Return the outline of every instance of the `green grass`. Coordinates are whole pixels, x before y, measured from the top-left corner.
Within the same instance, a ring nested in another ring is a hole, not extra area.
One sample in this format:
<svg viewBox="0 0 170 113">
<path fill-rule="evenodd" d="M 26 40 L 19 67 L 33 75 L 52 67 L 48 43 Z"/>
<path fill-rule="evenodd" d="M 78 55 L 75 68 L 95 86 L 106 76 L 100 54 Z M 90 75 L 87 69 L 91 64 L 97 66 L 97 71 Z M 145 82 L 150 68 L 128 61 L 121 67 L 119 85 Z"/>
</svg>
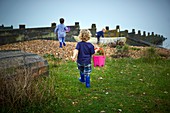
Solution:
<svg viewBox="0 0 170 113">
<path fill-rule="evenodd" d="M 46 113 L 75 113 L 79 112 L 86 113 L 98 113 L 102 112 L 111 113 L 116 113 L 120 112 L 127 113 L 166 113 L 170 112 L 170 60 L 153 59 L 152 61 L 148 61 L 144 59 L 137 59 L 125 58 L 121 59 L 106 59 L 106 63 L 104 67 L 92 67 L 91 80 L 91 87 L 86 89 L 85 84 L 78 82 L 79 74 L 76 63 L 71 61 L 68 61 L 64 63 L 58 63 L 57 65 L 53 63 L 50 64 L 50 76 L 41 80 L 46 84 L 46 99 L 41 99 L 41 101 L 35 101 L 31 103 L 32 104 L 27 103 L 19 109 L 15 110 L 15 112 Z M 6 112 L 10 109 L 4 108 L 1 112 Z M 13 109 L 9 111 L 13 113 Z"/>
</svg>

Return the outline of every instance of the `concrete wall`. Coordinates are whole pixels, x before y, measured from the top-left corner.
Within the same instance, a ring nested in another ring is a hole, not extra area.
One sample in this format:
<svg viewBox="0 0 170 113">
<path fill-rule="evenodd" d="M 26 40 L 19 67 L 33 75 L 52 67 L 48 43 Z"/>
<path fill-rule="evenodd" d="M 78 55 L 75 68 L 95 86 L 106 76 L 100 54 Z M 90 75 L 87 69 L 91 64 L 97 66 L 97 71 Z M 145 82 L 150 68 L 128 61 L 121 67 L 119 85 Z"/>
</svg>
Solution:
<svg viewBox="0 0 170 113">
<path fill-rule="evenodd" d="M 13 29 L 13 26 L 9 27 L 4 27 L 4 25 L 0 26 L 0 45 L 12 43 L 22 41 L 32 40 L 39 39 L 49 39 L 56 40 L 58 39 L 56 35 L 54 34 L 54 30 L 56 26 L 56 23 L 51 23 L 51 27 L 32 28 L 26 28 L 26 25 L 23 24 L 19 25 L 19 29 Z M 160 45 L 161 45 L 166 38 L 165 38 L 161 35 L 154 34 L 154 32 L 146 34 L 145 30 L 144 32 L 143 30 L 143 35 L 139 29 L 137 33 L 136 33 L 134 28 L 131 32 L 128 32 L 128 30 L 122 31 L 121 32 L 120 27 L 118 24 L 115 29 L 111 30 L 109 30 L 109 26 L 106 26 L 107 31 L 104 33 L 104 37 L 128 37 L 142 40 L 153 44 Z M 75 22 L 75 25 L 71 25 L 67 27 L 70 27 L 70 32 L 67 33 L 65 40 L 68 41 L 75 41 L 73 37 L 73 36 L 77 36 L 79 34 L 80 30 L 79 22 Z M 95 37 L 96 31 L 96 24 L 92 24 L 91 28 L 88 29 L 92 32 L 92 37 Z M 142 46 L 144 45 L 139 43 L 134 42 L 131 40 L 127 40 L 127 44 L 131 45 Z"/>
<path fill-rule="evenodd" d="M 154 34 L 154 33 L 153 31 L 150 35 L 149 31 L 146 35 L 146 31 L 143 31 L 143 35 L 139 29 L 137 33 L 136 34 L 135 29 L 132 29 L 132 32 L 130 32 L 125 36 L 130 37 L 136 39 L 137 39 L 148 42 L 152 44 L 158 45 L 162 45 L 163 41 L 167 39 L 168 38 L 163 37 L 163 35 Z M 131 45 L 143 46 L 142 45 L 144 44 L 138 44 L 134 42 L 133 43 L 128 40 L 127 39 L 127 43 Z"/>
<path fill-rule="evenodd" d="M 1 30 L 0 28 L 0 45 L 12 43 L 22 41 L 32 40 L 39 39 L 51 39 L 56 40 L 58 39 L 56 35 L 55 33 L 54 35 L 54 30 L 56 26 L 56 25 L 57 24 L 53 23 L 52 22 L 51 27 L 32 28 L 26 28 L 26 26 L 24 25 L 19 25 L 19 29 L 5 29 L 4 26 Z M 74 35 L 78 35 L 80 30 L 80 27 L 78 22 L 76 22 L 75 25 L 71 26 L 67 26 L 70 27 L 70 32 L 68 32 L 66 36 L 66 40 L 71 40 L 71 37 Z"/>
</svg>

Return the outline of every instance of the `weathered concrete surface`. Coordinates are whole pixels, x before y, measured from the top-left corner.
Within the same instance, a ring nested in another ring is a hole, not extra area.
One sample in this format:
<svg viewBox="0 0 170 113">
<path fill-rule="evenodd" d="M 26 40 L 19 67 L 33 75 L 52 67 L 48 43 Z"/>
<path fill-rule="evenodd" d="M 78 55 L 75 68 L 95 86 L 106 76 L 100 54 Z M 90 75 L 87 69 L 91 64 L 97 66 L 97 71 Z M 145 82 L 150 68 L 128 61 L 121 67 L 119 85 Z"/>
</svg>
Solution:
<svg viewBox="0 0 170 113">
<path fill-rule="evenodd" d="M 23 75 L 28 74 L 32 76 L 48 75 L 48 62 L 40 56 L 36 54 L 26 52 L 18 50 L 0 50 L 0 77 L 11 77 L 17 75 Z"/>
</svg>

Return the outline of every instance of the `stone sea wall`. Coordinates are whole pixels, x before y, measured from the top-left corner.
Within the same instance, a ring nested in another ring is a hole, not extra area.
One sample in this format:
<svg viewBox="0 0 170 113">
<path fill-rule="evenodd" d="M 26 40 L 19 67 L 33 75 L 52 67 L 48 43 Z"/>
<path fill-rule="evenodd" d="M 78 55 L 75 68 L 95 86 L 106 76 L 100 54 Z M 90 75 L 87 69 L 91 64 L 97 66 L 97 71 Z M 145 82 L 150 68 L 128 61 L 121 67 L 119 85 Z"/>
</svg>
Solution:
<svg viewBox="0 0 170 113">
<path fill-rule="evenodd" d="M 23 41 L 33 40 L 38 39 L 44 39 L 57 40 L 57 37 L 55 33 L 54 35 L 54 30 L 56 26 L 56 25 L 57 24 L 53 23 L 52 22 L 51 27 L 32 28 L 26 28 L 25 25 L 19 25 L 19 29 L 8 29 L 2 28 L 2 27 L 1 25 L 0 34 L 0 45 L 2 45 L 12 43 Z M 75 35 L 78 35 L 79 33 L 80 27 L 78 22 L 76 22 L 75 25 L 71 26 L 67 26 L 70 27 L 70 32 L 67 33 L 66 40 L 70 40 L 70 41 L 72 40 L 73 41 L 71 37 Z"/>
<path fill-rule="evenodd" d="M 56 26 L 56 23 L 51 23 L 51 27 L 30 28 L 28 28 L 27 29 L 25 25 L 19 25 L 19 29 L 13 29 L 13 26 L 11 26 L 5 27 L 4 25 L 0 26 L 0 45 L 1 45 L 18 42 L 30 40 L 41 39 L 53 40 L 57 40 L 58 39 L 56 35 L 55 33 L 54 35 L 54 30 Z M 143 35 L 139 29 L 137 33 L 136 34 L 135 29 L 132 29 L 132 32 L 128 32 L 128 30 L 121 31 L 119 25 L 117 25 L 115 29 L 110 30 L 108 25 L 107 27 L 106 25 L 106 32 L 104 33 L 104 37 L 123 37 L 127 37 L 127 44 L 137 46 L 149 46 L 149 44 L 145 44 L 148 43 L 156 45 L 162 45 L 163 41 L 167 39 L 162 35 L 154 34 L 154 32 L 153 31 L 150 35 L 149 31 L 147 35 L 146 36 L 146 31 L 143 31 Z M 75 41 L 73 37 L 78 35 L 80 31 L 80 27 L 79 22 L 75 22 L 75 25 L 73 25 L 67 26 L 71 29 L 70 30 L 67 34 L 65 40 L 68 41 Z M 92 37 L 95 37 L 96 31 L 101 31 L 96 29 L 96 24 L 92 24 L 91 28 L 88 29 L 92 32 Z M 141 43 L 142 41 L 146 43 Z"/>
</svg>

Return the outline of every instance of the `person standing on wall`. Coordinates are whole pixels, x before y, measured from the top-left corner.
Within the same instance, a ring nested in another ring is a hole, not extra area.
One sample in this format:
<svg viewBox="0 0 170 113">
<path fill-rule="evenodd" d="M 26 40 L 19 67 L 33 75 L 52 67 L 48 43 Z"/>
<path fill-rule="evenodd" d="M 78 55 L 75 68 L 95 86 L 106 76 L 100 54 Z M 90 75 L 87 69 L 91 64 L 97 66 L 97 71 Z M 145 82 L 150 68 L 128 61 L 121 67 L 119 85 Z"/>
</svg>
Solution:
<svg viewBox="0 0 170 113">
<path fill-rule="evenodd" d="M 96 32 L 97 42 L 98 45 L 100 42 L 100 37 L 104 37 L 104 32 L 107 30 L 104 28 L 100 31 Z"/>
<path fill-rule="evenodd" d="M 58 38 L 60 46 L 58 47 L 62 48 L 63 45 L 66 46 L 65 39 L 66 33 L 68 29 L 64 24 L 64 18 L 60 18 L 59 22 L 60 20 L 60 24 L 56 26 L 56 27 L 54 31 L 55 34 L 58 35 Z"/>
</svg>

